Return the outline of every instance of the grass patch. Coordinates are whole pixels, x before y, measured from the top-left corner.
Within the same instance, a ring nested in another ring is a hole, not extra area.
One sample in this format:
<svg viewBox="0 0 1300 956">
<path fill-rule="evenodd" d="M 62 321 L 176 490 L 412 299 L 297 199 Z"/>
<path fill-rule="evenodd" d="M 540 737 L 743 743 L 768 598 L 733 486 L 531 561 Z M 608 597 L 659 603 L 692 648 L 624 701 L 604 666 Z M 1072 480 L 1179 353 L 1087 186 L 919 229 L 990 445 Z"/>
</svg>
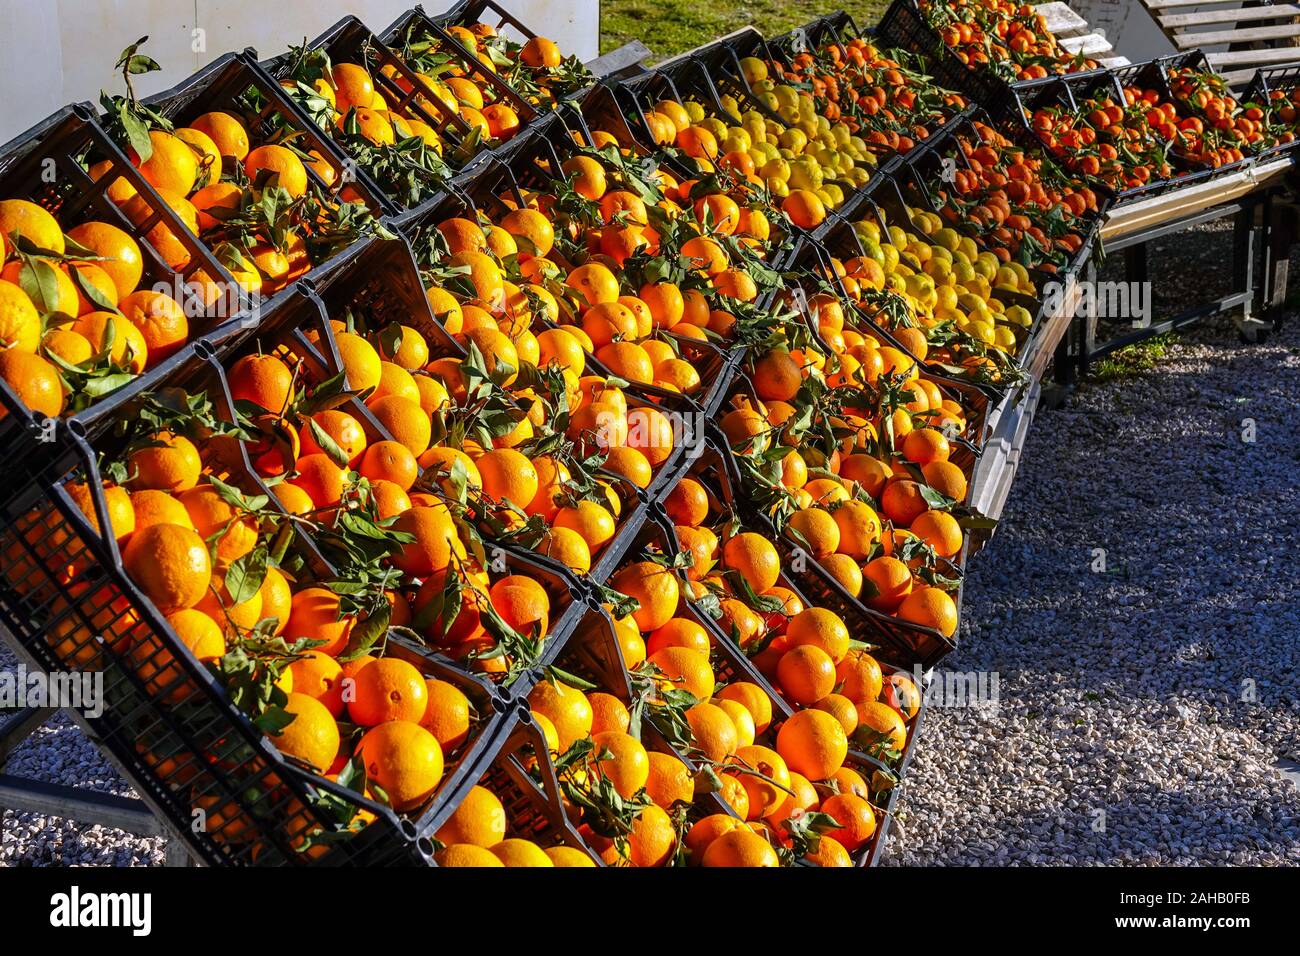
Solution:
<svg viewBox="0 0 1300 956">
<path fill-rule="evenodd" d="M 833 10 L 845 9 L 864 30 L 875 23 L 886 7 L 886 3 L 874 0 L 831 6 L 806 0 L 792 3 L 787 0 L 755 0 L 739 3 L 734 0 L 602 0 L 600 17 L 601 51 L 607 53 L 637 38 L 652 51 L 651 62 L 668 58 L 746 26 L 753 26 L 766 36 L 782 33 Z"/>
<path fill-rule="evenodd" d="M 1109 355 L 1092 366 L 1090 377 L 1093 381 L 1102 382 L 1125 378 L 1148 371 L 1154 367 L 1178 340 L 1177 333 L 1167 332 L 1119 350 Z"/>
</svg>

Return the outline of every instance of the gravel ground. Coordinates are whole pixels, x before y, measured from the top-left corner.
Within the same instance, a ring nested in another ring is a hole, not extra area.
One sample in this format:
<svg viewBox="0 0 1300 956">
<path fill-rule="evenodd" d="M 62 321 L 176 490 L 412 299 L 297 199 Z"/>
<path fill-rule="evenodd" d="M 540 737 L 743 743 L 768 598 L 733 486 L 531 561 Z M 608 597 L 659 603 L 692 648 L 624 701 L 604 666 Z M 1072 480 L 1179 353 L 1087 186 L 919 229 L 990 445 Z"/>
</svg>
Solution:
<svg viewBox="0 0 1300 956">
<path fill-rule="evenodd" d="M 1087 385 L 1062 410 L 1039 411 L 999 531 L 971 568 L 964 598 L 961 649 L 944 663 L 944 672 L 998 674 L 997 707 L 930 707 L 891 833 L 888 863 L 921 865 L 1084 864 L 1300 864 L 1300 788 L 1277 773 L 1280 760 L 1300 761 L 1300 581 L 1288 559 L 1300 550 L 1297 430 L 1300 422 L 1300 321 L 1296 316 L 1264 346 L 1242 346 L 1231 323 L 1221 319 L 1185 333 L 1154 369 L 1121 380 Z M 5 810 L 0 825 L 0 865 L 160 865 L 164 840 Z M 19 746 L 3 772 L 127 795 L 131 791 L 74 725 L 59 717 Z M 1180 281 L 1155 289 L 1157 315 L 1179 298 L 1208 291 L 1224 268 L 1222 226 L 1210 226 L 1152 253 L 1162 272 Z M 1256 422 L 1256 442 L 1242 442 L 1242 420 Z M 1092 571 L 1097 548 L 1106 550 L 1106 573 Z M 15 661 L 0 647 L 0 669 Z"/>
<path fill-rule="evenodd" d="M 964 597 L 961 649 L 941 665 L 950 672 L 993 671 L 999 675 L 997 708 L 935 707 L 929 712 L 904 791 L 890 862 L 923 865 L 1086 864 L 1300 864 L 1300 788 L 1277 773 L 1280 760 L 1300 761 L 1300 581 L 1290 564 L 1300 544 L 1297 432 L 1300 417 L 1300 331 L 1293 316 L 1288 327 L 1261 347 L 1240 346 L 1233 326 L 1221 320 L 1182 337 L 1155 369 L 1134 377 L 1085 387 L 1061 410 L 1039 412 L 997 536 L 972 564 Z M 1256 443 L 1242 442 L 1243 421 L 1256 421 Z M 1097 547 L 1106 551 L 1106 573 L 1092 569 Z"/>
</svg>

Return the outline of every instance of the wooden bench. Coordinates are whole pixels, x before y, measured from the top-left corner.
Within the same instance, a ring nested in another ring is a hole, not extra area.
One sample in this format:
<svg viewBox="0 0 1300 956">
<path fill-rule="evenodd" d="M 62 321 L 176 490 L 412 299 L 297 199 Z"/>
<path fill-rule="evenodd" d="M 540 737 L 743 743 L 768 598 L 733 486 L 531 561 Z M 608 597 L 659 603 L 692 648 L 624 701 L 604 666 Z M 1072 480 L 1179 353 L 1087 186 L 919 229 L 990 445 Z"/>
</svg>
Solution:
<svg viewBox="0 0 1300 956">
<path fill-rule="evenodd" d="M 1261 66 L 1300 62 L 1300 3 L 1264 3 L 1259 0 L 1140 0 L 1159 27 L 1179 51 L 1211 47 L 1227 47 L 1220 51 L 1206 50 L 1207 61 L 1233 86 L 1243 87 Z M 1215 7 L 1211 10 L 1199 9 L 1188 12 L 1191 8 Z"/>
</svg>

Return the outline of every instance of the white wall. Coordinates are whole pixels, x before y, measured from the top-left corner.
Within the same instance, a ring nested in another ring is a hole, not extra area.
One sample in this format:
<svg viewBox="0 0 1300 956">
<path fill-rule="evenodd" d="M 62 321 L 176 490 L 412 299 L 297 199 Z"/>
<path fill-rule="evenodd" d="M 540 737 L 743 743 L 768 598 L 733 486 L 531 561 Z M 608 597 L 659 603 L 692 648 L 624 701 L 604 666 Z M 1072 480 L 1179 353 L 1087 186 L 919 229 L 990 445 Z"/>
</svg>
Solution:
<svg viewBox="0 0 1300 956">
<path fill-rule="evenodd" d="M 164 69 L 140 79 L 136 87 L 143 95 L 172 86 L 201 66 L 228 51 L 254 47 L 263 58 L 282 52 L 287 46 L 315 36 L 348 13 L 358 16 L 372 30 L 380 32 L 417 0 L 0 0 L 0 143 L 5 142 L 69 102 L 97 101 L 100 89 L 121 90 L 112 66 L 120 51 L 143 35 L 151 38 L 144 48 Z M 586 61 L 598 55 L 599 0 L 505 0 L 500 4 L 533 30 L 556 40 L 562 49 Z M 425 0 L 425 9 L 435 16 L 450 6 L 452 0 Z"/>
</svg>

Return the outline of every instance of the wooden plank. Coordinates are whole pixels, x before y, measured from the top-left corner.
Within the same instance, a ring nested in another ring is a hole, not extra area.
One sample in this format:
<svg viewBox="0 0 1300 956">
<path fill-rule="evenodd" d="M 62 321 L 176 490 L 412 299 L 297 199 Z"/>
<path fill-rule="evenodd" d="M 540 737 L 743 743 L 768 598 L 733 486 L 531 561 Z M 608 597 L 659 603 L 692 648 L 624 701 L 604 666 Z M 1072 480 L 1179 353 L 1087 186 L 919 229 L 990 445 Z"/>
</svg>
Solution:
<svg viewBox="0 0 1300 956">
<path fill-rule="evenodd" d="M 1288 4 L 1279 4 L 1272 6 L 1197 12 L 1193 13 L 1158 16 L 1157 20 L 1161 27 L 1171 29 L 1189 26 L 1274 19 L 1290 16 L 1300 15 L 1300 5 Z"/>
<path fill-rule="evenodd" d="M 1245 86 L 1257 75 L 1259 69 L 1253 68 L 1227 72 L 1220 74 L 1225 81 L 1230 87 Z"/>
<path fill-rule="evenodd" d="M 1207 53 L 1206 57 L 1212 66 L 1256 63 L 1257 64 L 1271 64 L 1295 62 L 1300 62 L 1300 47 L 1281 48 L 1214 53 Z"/>
<path fill-rule="evenodd" d="M 1063 2 L 1053 2 L 1037 5 L 1034 9 L 1036 13 L 1044 17 L 1047 29 L 1059 39 L 1087 32 L 1089 28 L 1087 21 Z"/>
<path fill-rule="evenodd" d="M 1130 65 L 1131 61 L 1128 58 L 1121 55 L 1112 57 L 1097 57 L 1098 65 L 1104 68 L 1112 68 Z"/>
<path fill-rule="evenodd" d="M 1271 185 L 1292 170 L 1292 162 L 1288 157 L 1243 169 L 1219 178 L 1173 190 L 1158 196 L 1124 205 L 1108 213 L 1101 232 L 1102 242 L 1108 242 L 1145 228 L 1184 217 L 1239 198 L 1260 188 Z"/>
<path fill-rule="evenodd" d="M 1277 39 L 1300 37 L 1300 25 L 1289 23 L 1287 24 L 1216 31 L 1188 33 L 1182 33 L 1173 37 L 1174 43 L 1182 49 L 1232 43 L 1245 43 Z"/>
<path fill-rule="evenodd" d="M 1112 46 L 1105 37 L 1095 33 L 1081 37 L 1064 39 L 1058 41 L 1061 47 L 1072 53 L 1088 56 L 1113 50 Z"/>
<path fill-rule="evenodd" d="M 1240 5 L 1241 0 L 1142 0 L 1144 6 L 1151 11 L 1166 9 L 1223 5 L 1229 3 Z"/>
</svg>

